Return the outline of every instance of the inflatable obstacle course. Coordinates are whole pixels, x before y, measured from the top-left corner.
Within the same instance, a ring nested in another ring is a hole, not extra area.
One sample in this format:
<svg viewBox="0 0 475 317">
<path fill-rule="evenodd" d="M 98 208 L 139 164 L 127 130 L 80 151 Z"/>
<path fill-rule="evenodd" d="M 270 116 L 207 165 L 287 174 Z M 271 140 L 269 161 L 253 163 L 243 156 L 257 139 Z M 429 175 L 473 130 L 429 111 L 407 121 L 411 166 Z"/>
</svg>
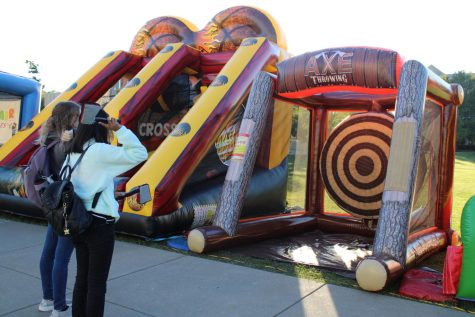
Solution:
<svg viewBox="0 0 475 317">
<path fill-rule="evenodd" d="M 276 63 L 287 56 L 285 39 L 276 22 L 264 11 L 246 7 L 235 7 L 219 12 L 201 31 L 182 18 L 162 17 L 151 20 L 139 30 L 132 42 L 130 52 L 109 53 L 37 116 L 32 121 L 28 129 L 10 141 L 0 153 L 0 166 L 6 170 L 0 174 L 0 182 L 10 189 L 0 193 L 0 199 L 9 202 L 8 211 L 40 217 L 41 211 L 32 207 L 21 195 L 14 195 L 11 189 L 21 190 L 20 169 L 34 150 L 39 127 L 50 115 L 52 109 L 57 102 L 70 99 L 79 102 L 95 102 L 109 89 L 119 82 L 122 87 L 118 95 L 105 105 L 105 110 L 137 134 L 150 153 L 148 161 L 117 179 L 117 193 L 130 191 L 144 184 L 149 185 L 152 201 L 140 205 L 139 194 L 119 200 L 123 212 L 117 230 L 135 235 L 146 236 L 166 235 L 209 223 L 214 213 L 242 118 L 248 93 L 254 77 L 261 69 L 276 73 Z M 265 141 L 259 149 L 251 183 L 254 189 L 248 192 L 243 217 L 265 213 L 278 214 L 286 211 L 286 174 L 291 122 L 290 107 L 279 101 L 273 101 L 265 123 L 266 131 L 262 137 Z"/>
</svg>

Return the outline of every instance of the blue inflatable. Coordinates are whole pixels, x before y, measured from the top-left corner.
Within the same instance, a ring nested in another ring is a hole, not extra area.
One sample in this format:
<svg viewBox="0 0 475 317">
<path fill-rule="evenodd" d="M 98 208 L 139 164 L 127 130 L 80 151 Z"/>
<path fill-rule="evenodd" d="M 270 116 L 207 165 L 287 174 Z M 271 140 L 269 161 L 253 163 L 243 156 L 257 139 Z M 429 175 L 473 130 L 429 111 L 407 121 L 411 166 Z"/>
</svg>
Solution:
<svg viewBox="0 0 475 317">
<path fill-rule="evenodd" d="M 19 118 L 19 129 L 23 128 L 40 110 L 41 89 L 41 84 L 34 80 L 27 78 L 6 73 L 0 71 L 0 93 L 4 93 L 15 96 L 21 99 L 21 104 Z"/>
</svg>

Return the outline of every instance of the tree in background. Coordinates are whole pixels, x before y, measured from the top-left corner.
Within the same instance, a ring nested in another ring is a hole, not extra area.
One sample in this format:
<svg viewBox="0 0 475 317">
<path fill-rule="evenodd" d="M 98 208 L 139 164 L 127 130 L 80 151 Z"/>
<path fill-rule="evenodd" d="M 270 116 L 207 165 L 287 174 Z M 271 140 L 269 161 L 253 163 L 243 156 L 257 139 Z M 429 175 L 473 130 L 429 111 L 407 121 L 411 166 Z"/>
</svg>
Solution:
<svg viewBox="0 0 475 317">
<path fill-rule="evenodd" d="M 350 115 L 352 114 L 349 112 L 330 112 L 329 116 L 328 127 L 328 132 L 330 133 L 336 126 Z"/>
<path fill-rule="evenodd" d="M 295 106 L 292 112 L 292 123 L 291 134 L 293 137 L 297 137 L 298 126 L 303 124 L 305 131 L 308 131 L 309 122 L 302 122 L 302 120 L 299 120 L 299 114 L 303 111 L 307 111 L 302 108 Z M 342 121 L 352 113 L 348 112 L 330 112 L 329 115 L 328 128 L 328 132 L 330 132 Z"/>
<path fill-rule="evenodd" d="M 35 63 L 34 62 L 29 60 L 25 60 L 25 64 L 29 65 L 28 66 L 28 73 L 33 74 L 32 79 L 37 81 L 37 82 L 41 83 L 41 79 L 35 75 L 39 75 L 39 69 L 38 71 L 39 64 Z"/>
<path fill-rule="evenodd" d="M 41 97 L 40 108 L 41 110 L 45 107 L 44 98 L 45 91 L 44 90 L 45 85 L 41 84 L 41 79 L 38 77 L 36 76 L 39 76 L 39 69 L 38 71 L 39 64 L 36 63 L 30 60 L 25 60 L 25 64 L 29 65 L 28 66 L 28 73 L 31 74 L 32 74 L 32 79 L 40 83 L 41 85 Z"/>
<path fill-rule="evenodd" d="M 458 109 L 457 136 L 456 142 L 457 150 L 475 150 L 475 74 L 460 71 L 447 77 L 448 81 L 452 83 L 458 83 L 464 88 L 464 102 Z"/>
</svg>

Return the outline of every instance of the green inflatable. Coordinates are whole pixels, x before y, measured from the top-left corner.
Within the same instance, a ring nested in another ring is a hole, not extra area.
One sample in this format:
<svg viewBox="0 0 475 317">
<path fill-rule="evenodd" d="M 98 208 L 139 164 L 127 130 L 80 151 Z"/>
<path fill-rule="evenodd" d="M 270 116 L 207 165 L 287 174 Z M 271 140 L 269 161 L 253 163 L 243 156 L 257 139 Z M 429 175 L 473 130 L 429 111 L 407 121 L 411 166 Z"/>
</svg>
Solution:
<svg viewBox="0 0 475 317">
<path fill-rule="evenodd" d="M 475 301 L 475 226 L 475 196 L 472 196 L 464 206 L 461 219 L 461 236 L 464 247 L 461 273 L 459 283 L 457 298 Z"/>
</svg>

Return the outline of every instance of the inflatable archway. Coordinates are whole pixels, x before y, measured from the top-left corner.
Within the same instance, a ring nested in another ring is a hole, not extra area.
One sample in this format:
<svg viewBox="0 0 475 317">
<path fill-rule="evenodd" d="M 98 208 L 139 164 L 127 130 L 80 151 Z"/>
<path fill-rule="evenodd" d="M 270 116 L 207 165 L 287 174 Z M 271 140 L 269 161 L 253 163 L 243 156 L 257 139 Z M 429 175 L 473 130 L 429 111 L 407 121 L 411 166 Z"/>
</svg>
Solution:
<svg viewBox="0 0 475 317">
<path fill-rule="evenodd" d="M 276 97 L 310 110 L 310 134 L 305 211 L 292 213 L 285 217 L 270 217 L 238 224 L 235 236 L 230 237 L 219 227 L 203 227 L 192 230 L 188 239 L 189 248 L 197 252 L 205 252 L 223 247 L 280 235 L 293 234 L 317 228 L 326 232 L 357 234 L 374 238 L 372 256 L 361 261 L 356 271 L 356 278 L 362 288 L 372 291 L 380 291 L 409 267 L 445 247 L 450 226 L 455 135 L 456 108 L 463 100 L 463 89 L 458 85 L 449 85 L 417 61 L 404 61 L 398 53 L 390 50 L 367 47 L 339 47 L 312 52 L 285 60 L 278 64 Z M 353 113 L 328 135 L 328 114 L 341 111 Z M 348 215 L 337 215 L 327 212 L 324 203 L 325 191 Z"/>
</svg>

